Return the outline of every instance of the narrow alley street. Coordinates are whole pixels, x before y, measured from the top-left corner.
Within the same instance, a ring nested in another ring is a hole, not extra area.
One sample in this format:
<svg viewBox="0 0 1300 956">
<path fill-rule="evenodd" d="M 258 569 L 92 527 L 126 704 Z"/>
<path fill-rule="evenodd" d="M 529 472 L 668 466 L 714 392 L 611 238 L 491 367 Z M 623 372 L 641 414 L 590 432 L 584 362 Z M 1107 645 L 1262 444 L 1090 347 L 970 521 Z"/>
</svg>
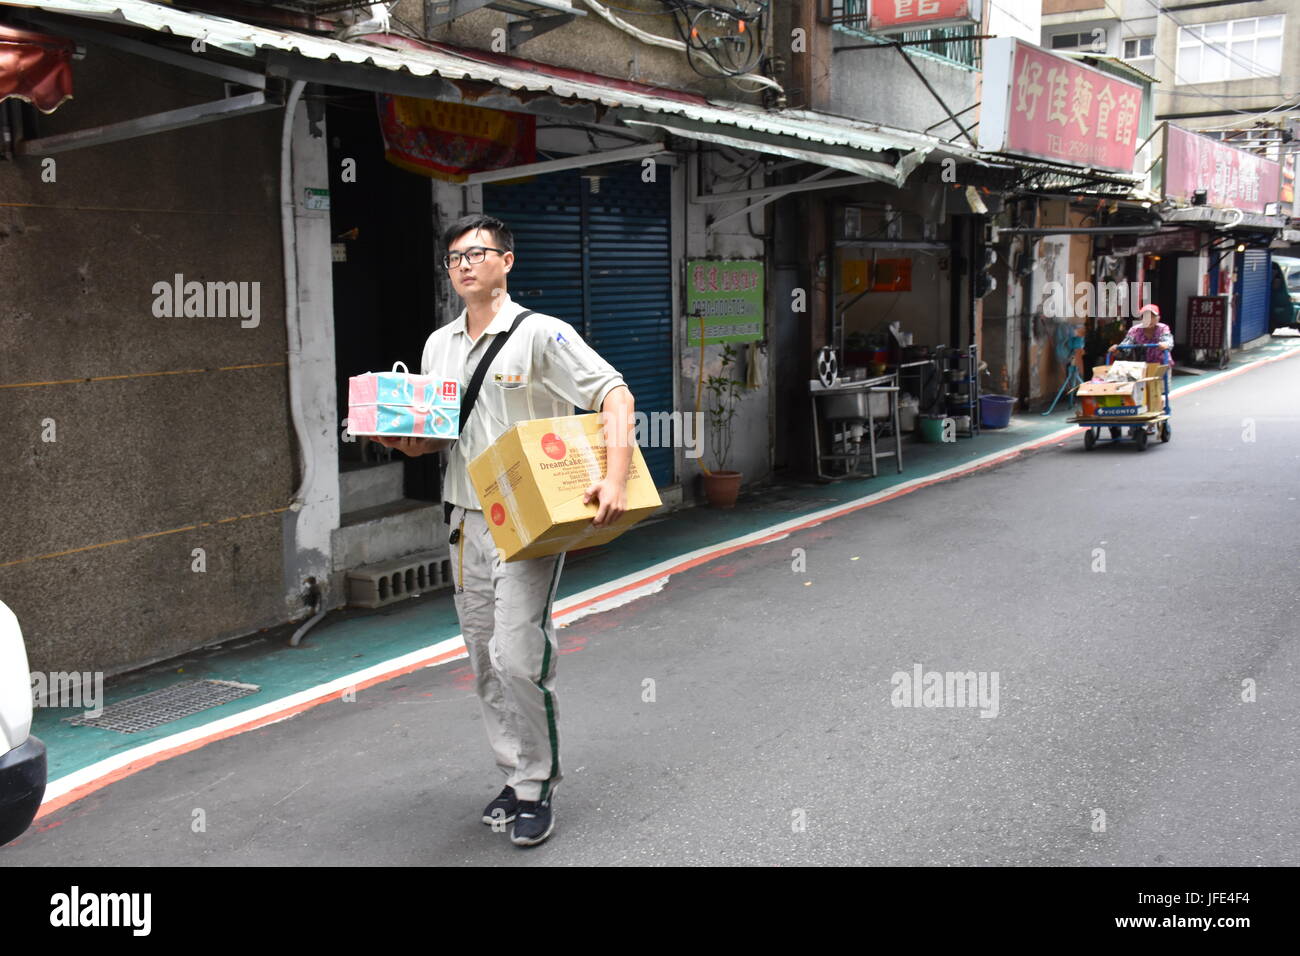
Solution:
<svg viewBox="0 0 1300 956">
<path fill-rule="evenodd" d="M 555 799 L 557 834 L 546 846 L 523 852 L 479 821 L 482 807 L 498 787 L 465 660 L 426 668 L 144 769 L 38 821 L 0 857 L 3 865 L 277 865 L 794 864 L 1295 865 L 1300 862 L 1299 647 L 1295 577 L 1300 551 L 1300 363 L 1291 357 L 1174 398 L 1173 441 L 1138 452 L 1130 442 L 1085 451 L 1080 434 L 977 473 L 897 498 L 678 573 L 659 591 L 560 629 L 559 736 L 565 777 Z M 894 674 L 975 673 L 991 697 L 973 706 L 901 706 Z"/>
</svg>

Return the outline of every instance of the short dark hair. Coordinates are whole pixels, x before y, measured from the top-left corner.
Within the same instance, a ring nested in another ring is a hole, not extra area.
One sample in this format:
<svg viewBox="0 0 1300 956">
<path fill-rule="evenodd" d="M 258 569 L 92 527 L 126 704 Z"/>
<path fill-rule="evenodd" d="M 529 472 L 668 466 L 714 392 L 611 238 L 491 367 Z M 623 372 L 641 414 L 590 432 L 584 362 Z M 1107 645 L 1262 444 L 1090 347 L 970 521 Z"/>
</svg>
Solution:
<svg viewBox="0 0 1300 956">
<path fill-rule="evenodd" d="M 494 217 L 479 213 L 465 215 L 453 223 L 444 231 L 443 244 L 445 249 L 449 248 L 451 243 L 464 234 L 481 229 L 493 233 L 495 245 L 507 252 L 514 252 L 513 236 L 509 227 L 502 221 Z"/>
</svg>

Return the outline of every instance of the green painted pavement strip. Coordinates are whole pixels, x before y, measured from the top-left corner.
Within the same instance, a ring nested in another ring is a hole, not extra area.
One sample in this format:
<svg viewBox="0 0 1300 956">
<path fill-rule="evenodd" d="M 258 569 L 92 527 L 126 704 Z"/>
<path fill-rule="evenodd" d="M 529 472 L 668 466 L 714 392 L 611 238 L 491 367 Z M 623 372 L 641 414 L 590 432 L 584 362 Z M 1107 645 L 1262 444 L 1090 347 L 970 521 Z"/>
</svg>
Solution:
<svg viewBox="0 0 1300 956">
<path fill-rule="evenodd" d="M 51 781 L 120 752 L 242 712 L 453 637 L 460 632 L 450 591 L 442 589 L 373 612 L 358 609 L 332 612 L 305 636 L 300 648 L 287 646 L 292 626 L 229 641 L 112 679 L 105 691 L 104 706 L 191 679 L 217 679 L 259 685 L 260 692 L 133 735 L 66 723 L 63 719 L 83 712 L 74 708 L 37 708 L 32 731 L 47 744 Z M 1014 416 L 1008 428 L 983 431 L 978 437 L 937 444 L 904 442 L 904 472 L 897 474 L 892 459 L 881 459 L 879 476 L 821 484 L 768 485 L 742 495 L 734 509 L 688 508 L 648 521 L 596 551 L 569 556 L 558 590 L 561 599 L 679 556 L 943 471 L 1042 437 L 1066 426 L 1071 410 L 1063 403 L 1051 417 L 1035 413 Z M 1300 342 L 1274 342 L 1247 353 L 1247 362 L 1293 350 Z M 1223 374 L 1216 369 L 1195 377 L 1175 376 L 1172 391 Z M 390 684 L 365 691 L 368 695 Z"/>
</svg>

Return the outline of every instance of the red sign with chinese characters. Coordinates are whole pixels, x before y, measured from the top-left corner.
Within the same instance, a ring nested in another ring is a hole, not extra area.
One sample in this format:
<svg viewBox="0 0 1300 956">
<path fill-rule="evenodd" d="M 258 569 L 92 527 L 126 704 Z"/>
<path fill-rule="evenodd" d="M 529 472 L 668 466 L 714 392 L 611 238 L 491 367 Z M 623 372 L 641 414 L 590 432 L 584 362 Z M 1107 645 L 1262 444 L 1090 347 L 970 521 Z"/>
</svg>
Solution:
<svg viewBox="0 0 1300 956">
<path fill-rule="evenodd" d="M 1195 191 L 1204 188 L 1207 192 L 1207 206 L 1239 209 L 1244 212 L 1263 213 L 1267 204 L 1278 202 L 1281 183 L 1281 164 L 1244 150 L 1235 148 L 1210 138 L 1171 125 L 1166 127 L 1164 174 L 1164 190 L 1166 198 L 1190 201 Z"/>
<path fill-rule="evenodd" d="M 998 102 L 982 123 L 981 144 L 989 149 L 1115 172 L 1132 173 L 1143 98 L 1142 86 L 1012 39 L 989 41 L 985 77 L 985 103 L 998 95 L 1001 84 L 1007 85 L 1007 103 Z"/>
<path fill-rule="evenodd" d="M 976 23 L 979 19 L 979 0 L 870 0 L 868 27 L 870 32 L 896 32 L 906 30 Z"/>
<path fill-rule="evenodd" d="M 1219 349 L 1225 347 L 1226 296 L 1193 296 L 1188 298 L 1189 334 L 1189 346 L 1194 349 Z"/>
</svg>

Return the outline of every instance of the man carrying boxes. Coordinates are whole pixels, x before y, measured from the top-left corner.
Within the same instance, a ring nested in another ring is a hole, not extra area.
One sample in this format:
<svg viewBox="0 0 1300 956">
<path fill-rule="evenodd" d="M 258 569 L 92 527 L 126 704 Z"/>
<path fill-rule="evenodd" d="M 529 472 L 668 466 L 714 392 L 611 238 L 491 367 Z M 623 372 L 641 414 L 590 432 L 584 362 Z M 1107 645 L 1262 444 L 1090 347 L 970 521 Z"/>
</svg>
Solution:
<svg viewBox="0 0 1300 956">
<path fill-rule="evenodd" d="M 634 400 L 621 375 L 588 345 L 571 325 L 555 317 L 523 309 L 506 294 L 506 276 L 514 262 L 512 231 L 501 221 L 486 215 L 468 215 L 450 226 L 444 235 L 445 265 L 466 307 L 454 321 L 434 331 L 424 345 L 422 375 L 460 382 L 461 396 L 459 441 L 412 437 L 377 437 L 378 442 L 413 456 L 450 448 L 442 489 L 455 587 L 455 602 L 490 743 L 507 784 L 483 812 L 483 822 L 500 825 L 513 821 L 512 842 L 525 846 L 543 842 L 554 831 L 553 794 L 562 777 L 558 749 L 558 707 L 555 694 L 557 644 L 551 613 L 565 554 L 561 553 L 506 561 L 498 550 L 468 468 L 518 422 L 572 415 L 574 406 L 600 410 L 604 424 L 605 474 L 589 472 L 582 503 L 597 507 L 591 526 L 609 529 L 628 512 L 628 478 L 636 450 L 632 436 Z"/>
</svg>

